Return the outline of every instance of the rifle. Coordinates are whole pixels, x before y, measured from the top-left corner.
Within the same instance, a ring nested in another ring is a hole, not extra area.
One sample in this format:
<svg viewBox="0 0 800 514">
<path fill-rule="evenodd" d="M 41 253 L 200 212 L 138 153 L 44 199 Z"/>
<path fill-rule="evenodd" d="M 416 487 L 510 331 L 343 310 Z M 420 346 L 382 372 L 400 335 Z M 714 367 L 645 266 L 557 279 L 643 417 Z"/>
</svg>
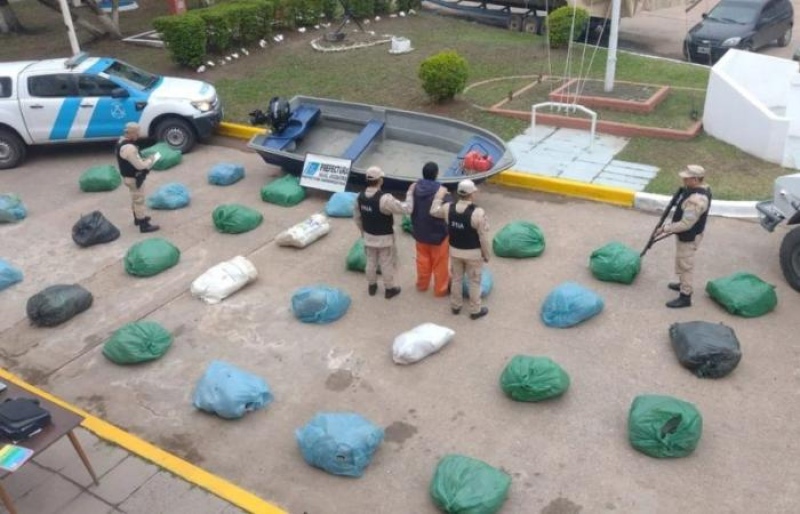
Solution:
<svg viewBox="0 0 800 514">
<path fill-rule="evenodd" d="M 660 237 L 656 237 L 657 230 L 662 227 L 667 217 L 671 211 L 677 204 L 684 191 L 683 186 L 676 191 L 663 213 L 661 217 L 652 232 L 646 245 L 640 254 L 640 258 L 644 256 L 655 243 L 669 237 L 671 234 L 664 235 Z"/>
</svg>

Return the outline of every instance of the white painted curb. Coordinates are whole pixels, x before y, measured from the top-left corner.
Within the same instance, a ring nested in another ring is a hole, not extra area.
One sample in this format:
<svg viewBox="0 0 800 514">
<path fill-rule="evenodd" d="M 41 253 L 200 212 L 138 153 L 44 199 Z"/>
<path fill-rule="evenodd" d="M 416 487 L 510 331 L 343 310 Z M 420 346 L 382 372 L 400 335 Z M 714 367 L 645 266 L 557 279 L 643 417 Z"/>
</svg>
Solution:
<svg viewBox="0 0 800 514">
<path fill-rule="evenodd" d="M 757 202 L 753 201 L 736 201 L 714 200 L 712 202 L 710 214 L 714 216 L 737 218 L 747 218 L 754 219 L 759 217 L 755 206 Z M 653 212 L 662 212 L 670 202 L 671 196 L 640 192 L 634 194 L 634 209 Z"/>
</svg>

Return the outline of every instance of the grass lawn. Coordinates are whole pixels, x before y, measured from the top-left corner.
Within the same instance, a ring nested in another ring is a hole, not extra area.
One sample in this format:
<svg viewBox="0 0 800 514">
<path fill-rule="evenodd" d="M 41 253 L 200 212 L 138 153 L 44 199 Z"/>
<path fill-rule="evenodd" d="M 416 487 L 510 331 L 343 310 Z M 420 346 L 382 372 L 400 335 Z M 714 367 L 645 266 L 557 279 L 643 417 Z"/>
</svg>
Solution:
<svg viewBox="0 0 800 514">
<path fill-rule="evenodd" d="M 172 65 L 165 51 L 106 40 L 83 42 L 83 48 L 96 55 L 113 55 L 155 72 L 203 79 L 215 84 L 224 102 L 227 120 L 247 123 L 247 113 L 255 108 L 265 108 L 271 97 L 301 94 L 336 98 L 434 113 L 478 124 L 509 140 L 525 129 L 526 122 L 484 113 L 471 106 L 473 102 L 485 105 L 496 103 L 537 75 L 604 78 L 606 50 L 575 45 L 569 63 L 564 50 L 547 51 L 544 38 L 526 33 L 518 33 L 423 11 L 419 16 L 383 20 L 366 26 L 367 30 L 408 37 L 415 51 L 395 56 L 388 54 L 389 44 L 345 52 L 323 53 L 311 49 L 310 40 L 323 34 L 312 29 L 304 34 L 287 32 L 284 44 L 252 48 L 250 56 L 226 66 L 218 66 L 201 75 Z M 648 191 L 671 194 L 679 182 L 674 172 L 690 161 L 701 164 L 709 170 L 709 180 L 718 198 L 749 199 L 770 197 L 774 178 L 789 171 L 750 156 L 706 135 L 687 143 L 641 138 L 633 139 L 617 158 L 655 165 L 663 170 L 648 187 Z M 709 74 L 708 68 L 672 63 L 623 53 L 618 56 L 616 80 L 676 87 L 654 116 L 602 112 L 602 118 L 686 128 L 692 108 L 702 112 L 702 97 Z M 0 61 L 68 55 L 69 48 L 60 16 L 32 1 L 13 4 L 20 20 L 34 32 L 24 36 L 0 36 Z M 442 49 L 454 49 L 464 56 L 470 65 L 469 83 L 503 77 L 524 76 L 528 78 L 492 82 L 489 86 L 474 89 L 445 106 L 429 103 L 416 77 L 420 61 Z M 140 0 L 141 9 L 121 14 L 123 32 L 132 34 L 149 29 L 151 17 L 166 13 L 166 3 L 155 0 Z M 549 91 L 542 89 L 516 101 L 529 104 Z"/>
</svg>

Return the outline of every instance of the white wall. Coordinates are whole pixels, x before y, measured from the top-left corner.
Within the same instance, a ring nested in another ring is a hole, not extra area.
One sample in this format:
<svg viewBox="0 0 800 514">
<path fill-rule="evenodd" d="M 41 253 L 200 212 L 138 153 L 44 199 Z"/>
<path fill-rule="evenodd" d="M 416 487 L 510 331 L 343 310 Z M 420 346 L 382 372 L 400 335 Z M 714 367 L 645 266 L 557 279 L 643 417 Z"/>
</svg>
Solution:
<svg viewBox="0 0 800 514">
<path fill-rule="evenodd" d="M 800 108 L 800 98 L 794 98 L 795 94 L 800 96 L 800 87 L 789 87 L 798 70 L 798 63 L 785 59 L 734 50 L 729 50 L 712 69 L 706 96 L 703 120 L 704 130 L 709 134 L 764 160 L 780 164 L 784 162 L 785 147 L 790 127 L 789 110 L 793 113 Z M 776 114 L 769 108 L 775 108 L 782 114 Z M 800 132 L 800 121 L 797 126 L 792 128 Z M 794 99 L 789 102 L 790 92 Z"/>
</svg>

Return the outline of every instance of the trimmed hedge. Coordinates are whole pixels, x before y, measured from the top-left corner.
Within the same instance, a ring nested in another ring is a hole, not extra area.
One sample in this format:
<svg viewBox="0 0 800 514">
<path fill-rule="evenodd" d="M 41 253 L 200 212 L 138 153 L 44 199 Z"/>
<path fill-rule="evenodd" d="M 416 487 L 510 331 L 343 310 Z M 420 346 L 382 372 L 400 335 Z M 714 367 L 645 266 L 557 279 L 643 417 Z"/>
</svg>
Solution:
<svg viewBox="0 0 800 514">
<path fill-rule="evenodd" d="M 424 90 L 431 99 L 438 103 L 453 99 L 458 94 L 464 91 L 468 76 L 468 65 L 466 60 L 453 50 L 445 50 L 425 59 L 420 65 L 418 72 Z"/>
<path fill-rule="evenodd" d="M 570 32 L 572 32 L 572 37 L 576 38 L 583 32 L 586 25 L 589 20 L 589 12 L 581 7 L 575 8 L 568 6 L 563 6 L 556 9 L 549 14 L 546 19 L 547 27 L 549 34 L 549 42 L 551 48 L 559 48 L 567 46 L 570 40 Z M 574 18 L 574 30 L 573 27 L 573 16 Z"/>
<path fill-rule="evenodd" d="M 206 25 L 202 18 L 192 13 L 188 13 L 180 16 L 167 16 L 159 17 L 153 20 L 153 27 L 160 33 L 161 37 L 170 53 L 173 61 L 182 66 L 195 67 L 201 64 L 206 53 L 207 42 L 206 37 Z"/>
</svg>

